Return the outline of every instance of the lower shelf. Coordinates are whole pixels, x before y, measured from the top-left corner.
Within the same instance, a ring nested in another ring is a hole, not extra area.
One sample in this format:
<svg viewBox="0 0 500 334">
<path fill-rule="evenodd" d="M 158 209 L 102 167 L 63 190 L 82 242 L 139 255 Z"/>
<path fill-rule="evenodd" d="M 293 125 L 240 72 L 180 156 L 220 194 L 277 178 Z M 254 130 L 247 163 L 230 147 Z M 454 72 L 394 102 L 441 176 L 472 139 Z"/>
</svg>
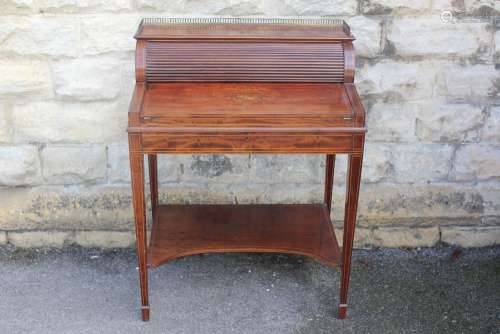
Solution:
<svg viewBox="0 0 500 334">
<path fill-rule="evenodd" d="M 271 205 L 159 205 L 154 218 L 148 253 L 149 257 L 149 266 L 156 267 L 170 260 L 184 256 L 203 253 L 224 252 L 266 252 L 299 254 L 312 257 L 324 263 L 332 266 L 339 263 L 340 251 L 326 206 L 321 204 L 275 204 Z"/>
</svg>

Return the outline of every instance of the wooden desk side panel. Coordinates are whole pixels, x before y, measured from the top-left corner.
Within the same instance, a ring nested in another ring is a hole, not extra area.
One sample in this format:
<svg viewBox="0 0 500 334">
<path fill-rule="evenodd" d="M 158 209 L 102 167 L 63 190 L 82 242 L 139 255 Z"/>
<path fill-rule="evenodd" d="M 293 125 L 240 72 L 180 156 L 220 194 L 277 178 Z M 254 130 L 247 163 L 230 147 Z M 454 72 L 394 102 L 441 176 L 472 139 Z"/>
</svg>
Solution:
<svg viewBox="0 0 500 334">
<path fill-rule="evenodd" d="M 136 82 L 142 82 L 146 81 L 146 49 L 148 45 L 148 41 L 144 40 L 138 40 L 136 44 L 135 64 L 136 72 L 135 70 L 136 78 Z"/>
<path fill-rule="evenodd" d="M 366 127 L 366 112 L 364 107 L 361 101 L 361 99 L 354 84 L 352 83 L 347 83 L 343 85 L 349 98 L 353 114 L 353 124 L 358 127 Z"/>
<path fill-rule="evenodd" d="M 142 120 L 140 116 L 146 88 L 145 87 L 145 83 L 137 82 L 133 92 L 132 98 L 129 106 L 128 117 L 128 128 L 140 126 Z"/>
<path fill-rule="evenodd" d="M 344 82 L 347 83 L 353 83 L 354 81 L 355 67 L 355 54 L 354 47 L 352 41 L 343 41 L 342 43 L 343 47 L 344 59 Z"/>
</svg>

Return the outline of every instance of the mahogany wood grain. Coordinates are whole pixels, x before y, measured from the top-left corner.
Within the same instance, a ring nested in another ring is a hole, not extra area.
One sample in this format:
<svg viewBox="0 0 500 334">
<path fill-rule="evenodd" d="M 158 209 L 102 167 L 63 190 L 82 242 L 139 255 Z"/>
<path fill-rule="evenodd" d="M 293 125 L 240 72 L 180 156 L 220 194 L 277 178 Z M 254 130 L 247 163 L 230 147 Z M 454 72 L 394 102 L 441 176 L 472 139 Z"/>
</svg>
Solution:
<svg viewBox="0 0 500 334">
<path fill-rule="evenodd" d="M 365 122 L 366 113 L 362 103 L 360 97 L 354 84 L 346 83 L 344 87 L 349 98 L 351 107 L 354 117 L 353 123 L 359 126 L 364 126 Z"/>
<path fill-rule="evenodd" d="M 290 131 L 280 133 L 266 132 L 219 133 L 198 133 L 194 131 L 190 134 L 174 134 L 142 133 L 142 148 L 145 153 L 224 153 L 296 153 L 337 153 L 360 152 L 364 149 L 356 142 L 355 137 L 350 133 L 340 133 L 324 134 L 312 132 L 299 133 Z"/>
<path fill-rule="evenodd" d="M 364 110 L 351 107 L 360 98 L 355 92 L 355 88 L 346 89 L 343 84 L 327 84 L 253 83 L 164 83 L 160 84 L 149 84 L 144 93 L 140 110 L 141 122 L 139 127 L 129 126 L 129 132 L 142 132 L 142 143 L 145 152 L 152 153 L 160 152 L 193 153 L 245 153 L 250 152 L 273 153 L 344 153 L 360 151 L 363 147 L 357 147 L 353 139 L 353 134 L 365 132 L 364 123 Z"/>
<path fill-rule="evenodd" d="M 146 90 L 146 86 L 143 82 L 138 82 L 135 87 L 133 93 L 131 101 L 128 112 L 129 129 L 132 127 L 136 127 L 141 125 L 141 118 L 140 114 L 142 107 L 144 96 Z M 127 132 L 131 133 L 130 131 Z"/>
<path fill-rule="evenodd" d="M 354 49 L 352 41 L 343 41 L 342 43 L 343 47 L 344 59 L 344 63 L 345 67 L 344 72 L 344 82 L 347 83 L 353 83 L 354 81 L 355 69 L 355 56 Z"/>
<path fill-rule="evenodd" d="M 261 43 L 255 42 L 247 43 L 207 42 L 190 43 L 184 42 L 167 42 L 153 41 L 148 43 L 146 51 L 146 76 L 148 82 L 278 82 L 344 82 L 344 51 L 341 42 L 324 44 L 312 43 Z"/>
<path fill-rule="evenodd" d="M 194 118 L 213 117 L 234 117 L 238 116 L 257 117 L 353 117 L 351 102 L 346 90 L 342 84 L 302 83 L 298 84 L 290 83 L 208 83 L 204 82 L 199 84 L 185 83 L 171 83 L 149 84 L 145 93 L 142 113 L 142 117 L 161 118 Z"/>
<path fill-rule="evenodd" d="M 143 154 L 140 154 L 140 139 L 139 135 L 129 135 L 130 158 L 132 189 L 135 222 L 137 255 L 138 257 L 142 308 L 141 306 L 142 319 L 145 321 L 149 320 L 148 282 L 148 275 L 146 263 L 147 255 L 146 214 L 146 209 L 144 191 L 144 163 Z"/>
<path fill-rule="evenodd" d="M 274 252 L 307 255 L 329 265 L 336 265 L 340 258 L 340 252 L 326 206 L 321 204 L 311 205 L 274 205 L 159 205 L 158 214 L 153 223 L 153 232 L 149 249 L 149 264 L 154 267 L 178 257 L 202 253 L 225 252 Z"/>
<path fill-rule="evenodd" d="M 350 154 L 348 160 L 348 168 L 346 189 L 347 189 L 345 208 L 344 226 L 343 233 L 342 268 L 340 288 L 339 318 L 344 319 L 347 311 L 347 298 L 350 274 L 350 269 L 354 236 L 360 185 L 363 155 L 359 154 Z"/>
<path fill-rule="evenodd" d="M 136 51 L 135 64 L 136 72 L 135 70 L 136 76 L 136 82 L 142 82 L 146 81 L 146 48 L 148 44 L 149 43 L 145 40 L 138 40 L 136 44 Z"/>
</svg>

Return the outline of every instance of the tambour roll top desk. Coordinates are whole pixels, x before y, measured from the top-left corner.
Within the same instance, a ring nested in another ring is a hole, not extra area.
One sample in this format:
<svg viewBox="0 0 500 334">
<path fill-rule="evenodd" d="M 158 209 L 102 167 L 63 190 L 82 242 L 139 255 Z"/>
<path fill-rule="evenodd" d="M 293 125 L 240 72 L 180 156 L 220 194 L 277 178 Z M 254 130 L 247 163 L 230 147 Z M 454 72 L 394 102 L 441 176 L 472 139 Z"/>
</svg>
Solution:
<svg viewBox="0 0 500 334">
<path fill-rule="evenodd" d="M 136 85 L 130 107 L 128 131 L 143 320 L 149 320 L 148 283 L 148 266 L 155 267 L 175 258 L 193 254 L 215 252 L 278 252 L 307 255 L 329 265 L 340 265 L 342 269 L 339 305 L 339 318 L 346 316 L 348 287 L 365 135 L 365 113 L 354 84 L 354 63 L 353 37 L 344 21 L 329 19 L 221 19 L 143 19 L 136 34 Z M 326 154 L 324 204 L 196 205 L 160 205 L 158 201 L 157 156 L 161 153 L 169 154 L 292 153 Z M 334 164 L 337 153 L 348 154 L 347 189 L 342 250 L 338 245 L 330 218 Z M 153 222 L 149 246 L 146 237 L 146 209 L 144 189 L 144 154 L 148 154 Z"/>
</svg>

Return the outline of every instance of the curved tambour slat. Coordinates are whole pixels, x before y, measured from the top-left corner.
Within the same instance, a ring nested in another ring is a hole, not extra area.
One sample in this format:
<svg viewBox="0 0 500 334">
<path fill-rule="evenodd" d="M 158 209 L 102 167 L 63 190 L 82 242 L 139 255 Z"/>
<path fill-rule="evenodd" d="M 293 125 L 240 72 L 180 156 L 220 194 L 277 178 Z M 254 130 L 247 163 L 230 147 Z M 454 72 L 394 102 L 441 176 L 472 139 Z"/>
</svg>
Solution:
<svg viewBox="0 0 500 334">
<path fill-rule="evenodd" d="M 345 73 L 344 54 L 342 43 L 275 43 L 250 42 L 238 43 L 216 42 L 200 42 L 192 43 L 173 41 L 149 41 L 145 51 L 146 65 L 146 81 L 151 82 L 243 82 L 343 82 Z"/>
</svg>

